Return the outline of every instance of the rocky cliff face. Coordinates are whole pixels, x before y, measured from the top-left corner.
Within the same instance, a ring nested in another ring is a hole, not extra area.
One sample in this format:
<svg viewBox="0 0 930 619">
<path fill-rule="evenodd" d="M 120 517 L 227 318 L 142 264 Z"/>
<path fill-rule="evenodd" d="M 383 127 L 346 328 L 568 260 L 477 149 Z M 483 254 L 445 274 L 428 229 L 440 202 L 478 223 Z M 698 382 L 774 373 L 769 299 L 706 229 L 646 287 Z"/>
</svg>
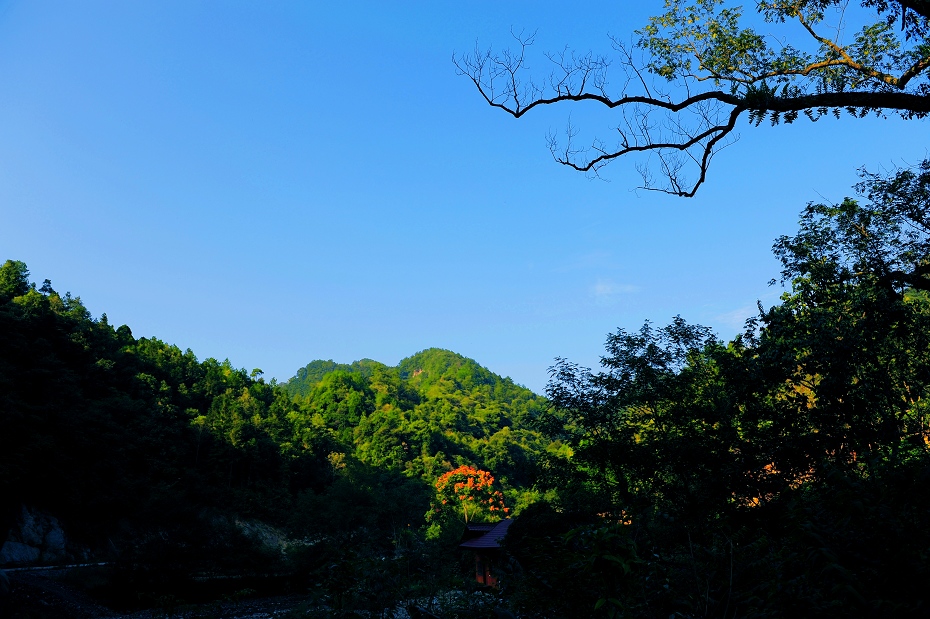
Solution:
<svg viewBox="0 0 930 619">
<path fill-rule="evenodd" d="M 83 552 L 70 548 L 64 531 L 56 518 L 46 513 L 23 506 L 22 510 L 16 524 L 7 534 L 0 550 L 0 566 L 14 566 L 52 564 L 86 559 Z"/>
</svg>

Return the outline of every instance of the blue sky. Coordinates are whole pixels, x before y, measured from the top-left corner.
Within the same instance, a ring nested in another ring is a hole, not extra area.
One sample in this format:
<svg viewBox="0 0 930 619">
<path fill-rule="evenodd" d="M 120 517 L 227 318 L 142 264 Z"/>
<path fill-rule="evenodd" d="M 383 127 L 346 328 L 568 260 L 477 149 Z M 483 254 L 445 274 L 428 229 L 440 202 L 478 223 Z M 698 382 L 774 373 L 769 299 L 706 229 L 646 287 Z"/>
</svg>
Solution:
<svg viewBox="0 0 930 619">
<path fill-rule="evenodd" d="M 766 285 L 779 271 L 770 249 L 775 236 L 792 233 L 805 202 L 849 196 L 857 168 L 913 163 L 927 156 L 927 123 L 889 119 L 799 121 L 791 126 L 740 126 L 740 141 L 716 157 L 708 182 L 695 199 L 685 200 L 634 190 L 639 178 L 630 163 L 619 161 L 606 170 L 607 181 L 591 180 L 554 164 L 545 145 L 546 132 L 563 128 L 568 118 L 607 127 L 611 119 L 589 107 L 547 109 L 517 121 L 487 107 L 467 80 L 456 75 L 450 56 L 476 45 L 506 46 L 511 28 L 538 30 L 538 51 L 572 47 L 609 51 L 608 33 L 627 39 L 662 3 L 590 2 L 582 12 L 547 2 L 396 2 L 392 3 L 236 2 L 50 2 L 0 1 L 0 258 L 25 260 L 35 280 L 78 294 L 96 317 L 105 311 L 113 325 L 127 323 L 137 337 L 150 336 L 284 380 L 313 358 L 349 362 L 366 356 L 390 364 L 427 347 L 450 348 L 539 392 L 555 356 L 596 365 L 607 332 L 638 328 L 646 318 L 662 325 L 678 314 L 731 338 L 757 302 L 773 305 L 780 291 Z"/>
</svg>

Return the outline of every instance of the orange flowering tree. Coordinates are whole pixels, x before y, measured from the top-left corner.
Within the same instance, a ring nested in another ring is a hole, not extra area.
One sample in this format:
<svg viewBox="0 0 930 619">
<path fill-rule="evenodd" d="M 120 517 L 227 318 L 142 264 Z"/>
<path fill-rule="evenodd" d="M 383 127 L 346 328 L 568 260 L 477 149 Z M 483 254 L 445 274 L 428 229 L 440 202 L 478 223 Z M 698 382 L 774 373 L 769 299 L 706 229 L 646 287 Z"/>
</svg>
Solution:
<svg viewBox="0 0 930 619">
<path fill-rule="evenodd" d="M 494 487 L 494 477 L 488 472 L 464 465 L 442 475 L 435 484 L 436 498 L 428 515 L 428 520 L 435 520 L 451 513 L 463 517 L 466 524 L 479 517 L 486 520 L 499 520 L 507 517 L 509 510 L 504 504 L 503 494 Z"/>
</svg>

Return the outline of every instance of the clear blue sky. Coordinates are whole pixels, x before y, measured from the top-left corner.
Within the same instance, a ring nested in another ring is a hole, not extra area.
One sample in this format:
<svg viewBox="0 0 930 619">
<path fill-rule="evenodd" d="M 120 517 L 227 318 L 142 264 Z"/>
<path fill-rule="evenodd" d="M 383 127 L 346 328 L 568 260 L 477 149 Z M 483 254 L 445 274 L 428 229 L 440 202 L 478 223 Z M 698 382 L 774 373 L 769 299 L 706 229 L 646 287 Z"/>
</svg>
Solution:
<svg viewBox="0 0 930 619">
<path fill-rule="evenodd" d="M 620 161 L 606 170 L 607 182 L 590 180 L 553 163 L 544 143 L 546 132 L 594 113 L 589 108 L 553 108 L 517 121 L 487 107 L 467 80 L 455 74 L 450 55 L 480 44 L 506 45 L 511 27 L 537 29 L 539 51 L 569 45 L 608 51 L 608 33 L 625 38 L 663 3 L 589 2 L 581 12 L 561 2 L 171 2 L 22 1 L 0 2 L 0 259 L 23 259 L 37 282 L 49 277 L 56 289 L 80 295 L 95 317 L 106 311 L 112 324 L 129 324 L 136 336 L 150 336 L 284 380 L 313 358 L 350 362 L 366 356 L 390 364 L 430 346 L 452 349 L 539 392 L 555 356 L 596 365 L 606 334 L 620 327 L 636 330 L 646 318 L 662 325 L 677 313 L 731 338 L 757 302 L 774 304 L 780 291 L 766 285 L 779 269 L 769 249 L 775 236 L 793 232 L 805 202 L 849 196 L 857 168 L 917 162 L 927 155 L 928 123 L 890 119 L 799 121 L 791 126 L 740 127 L 741 140 L 716 158 L 708 183 L 694 200 L 631 191 L 639 180 L 631 164 Z"/>
</svg>

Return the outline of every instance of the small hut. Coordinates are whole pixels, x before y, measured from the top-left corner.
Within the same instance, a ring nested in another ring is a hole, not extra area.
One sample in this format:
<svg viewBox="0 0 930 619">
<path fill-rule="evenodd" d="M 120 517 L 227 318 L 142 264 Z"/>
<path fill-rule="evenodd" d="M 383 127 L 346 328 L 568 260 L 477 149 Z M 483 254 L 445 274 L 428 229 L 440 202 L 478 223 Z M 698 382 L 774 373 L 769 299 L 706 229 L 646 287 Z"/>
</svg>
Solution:
<svg viewBox="0 0 930 619">
<path fill-rule="evenodd" d="M 473 551 L 475 559 L 475 571 L 476 581 L 480 584 L 496 588 L 497 580 L 491 573 L 494 562 L 500 556 L 501 550 L 500 540 L 503 540 L 512 521 L 511 519 L 506 519 L 496 523 L 467 523 L 462 543 L 458 544 L 460 549 Z"/>
</svg>

